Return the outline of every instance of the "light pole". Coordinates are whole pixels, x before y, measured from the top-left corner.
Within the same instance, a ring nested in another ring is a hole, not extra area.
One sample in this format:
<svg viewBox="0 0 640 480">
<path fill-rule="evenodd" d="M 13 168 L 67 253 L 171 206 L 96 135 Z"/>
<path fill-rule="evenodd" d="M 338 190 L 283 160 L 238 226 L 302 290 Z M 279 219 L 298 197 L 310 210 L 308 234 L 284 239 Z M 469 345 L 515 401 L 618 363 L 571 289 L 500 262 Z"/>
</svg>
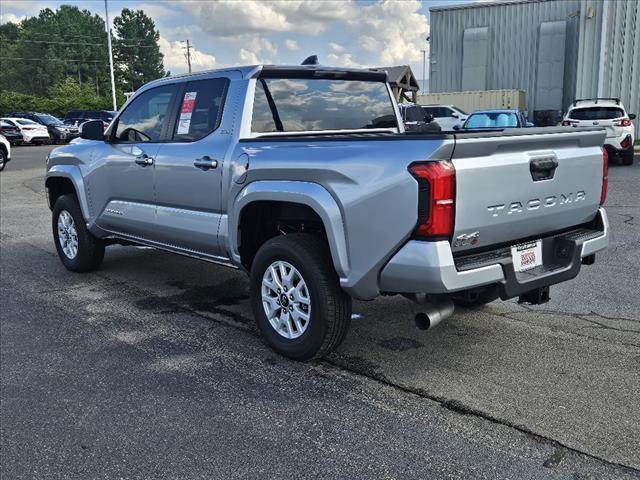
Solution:
<svg viewBox="0 0 640 480">
<path fill-rule="evenodd" d="M 424 87 L 426 72 L 426 49 L 421 50 L 421 51 L 423 55 L 422 76 L 422 86 L 421 90 L 423 94 L 424 92 Z"/>
<path fill-rule="evenodd" d="M 109 22 L 108 7 L 107 0 L 105 0 L 105 6 L 106 28 L 108 40 L 108 50 L 110 66 L 110 73 L 111 85 L 112 97 L 113 111 L 117 111 L 115 84 L 114 72 L 112 47 L 110 26 Z"/>
</svg>

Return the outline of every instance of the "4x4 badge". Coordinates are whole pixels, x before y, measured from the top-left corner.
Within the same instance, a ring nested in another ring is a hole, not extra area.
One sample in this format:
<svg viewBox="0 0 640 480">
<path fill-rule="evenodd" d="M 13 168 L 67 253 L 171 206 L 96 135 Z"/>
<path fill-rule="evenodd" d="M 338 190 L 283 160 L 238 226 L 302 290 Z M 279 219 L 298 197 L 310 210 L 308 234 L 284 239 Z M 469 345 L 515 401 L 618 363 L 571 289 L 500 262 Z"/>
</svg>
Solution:
<svg viewBox="0 0 640 480">
<path fill-rule="evenodd" d="M 470 246 L 474 246 L 478 243 L 479 237 L 479 232 L 477 231 L 475 232 L 466 234 L 462 234 L 456 237 L 454 243 L 454 247 Z"/>
</svg>

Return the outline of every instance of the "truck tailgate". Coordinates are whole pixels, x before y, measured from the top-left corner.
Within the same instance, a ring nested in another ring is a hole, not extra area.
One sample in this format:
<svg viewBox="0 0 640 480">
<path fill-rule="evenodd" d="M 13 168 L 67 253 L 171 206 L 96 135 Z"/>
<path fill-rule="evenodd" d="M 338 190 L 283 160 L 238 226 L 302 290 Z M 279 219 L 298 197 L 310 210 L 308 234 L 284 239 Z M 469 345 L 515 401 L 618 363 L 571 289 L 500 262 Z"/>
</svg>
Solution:
<svg viewBox="0 0 640 480">
<path fill-rule="evenodd" d="M 600 201 L 603 171 L 603 159 L 601 147 L 605 138 L 605 130 L 601 128 L 575 131 L 564 128 L 530 128 L 526 129 L 507 129 L 502 132 L 482 132 L 457 135 L 452 161 L 456 170 L 456 210 L 452 249 L 457 252 L 513 242 L 546 234 L 588 222 L 595 217 Z"/>
</svg>

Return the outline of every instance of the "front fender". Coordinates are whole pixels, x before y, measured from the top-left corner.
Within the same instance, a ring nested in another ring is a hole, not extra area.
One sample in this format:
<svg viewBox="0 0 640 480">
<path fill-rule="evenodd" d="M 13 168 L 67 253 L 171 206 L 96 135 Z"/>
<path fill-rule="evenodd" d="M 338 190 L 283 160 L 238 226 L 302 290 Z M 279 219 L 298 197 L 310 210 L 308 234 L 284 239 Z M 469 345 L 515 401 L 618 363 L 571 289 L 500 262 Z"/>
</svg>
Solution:
<svg viewBox="0 0 640 480">
<path fill-rule="evenodd" d="M 74 187 L 81 209 L 85 221 L 89 221 L 90 214 L 84 180 L 79 167 L 75 165 L 53 165 L 47 171 L 45 179 L 45 188 L 48 180 L 52 178 L 65 178 L 70 180 Z"/>
<path fill-rule="evenodd" d="M 306 205 L 315 211 L 322 220 L 327 236 L 334 267 L 341 280 L 347 277 L 349 269 L 349 265 L 344 225 L 341 211 L 338 204 L 328 191 L 320 185 L 315 183 L 299 181 L 256 181 L 246 186 L 238 195 L 233 203 L 229 213 L 229 228 L 228 247 L 234 262 L 240 265 L 240 256 L 238 248 L 238 226 L 241 212 L 244 207 L 255 201 L 283 201 Z"/>
</svg>

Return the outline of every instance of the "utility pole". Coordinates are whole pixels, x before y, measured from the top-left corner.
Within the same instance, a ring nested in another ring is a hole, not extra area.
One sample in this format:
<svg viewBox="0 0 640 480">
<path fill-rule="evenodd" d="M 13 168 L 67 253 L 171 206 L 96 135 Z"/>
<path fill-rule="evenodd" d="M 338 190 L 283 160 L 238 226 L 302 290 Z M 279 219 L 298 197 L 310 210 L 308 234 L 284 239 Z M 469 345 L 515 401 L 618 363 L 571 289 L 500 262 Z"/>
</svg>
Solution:
<svg viewBox="0 0 640 480">
<path fill-rule="evenodd" d="M 105 8 L 106 26 L 108 41 L 108 50 L 110 66 L 110 75 L 111 83 L 112 97 L 113 111 L 117 111 L 116 95 L 115 84 L 113 61 L 112 44 L 111 39 L 111 32 L 109 20 L 107 0 L 105 0 Z"/>
<path fill-rule="evenodd" d="M 188 72 L 190 73 L 192 72 L 191 63 L 191 54 L 190 50 L 192 47 L 189 40 L 187 38 L 186 43 L 186 47 L 182 48 L 187 50 L 185 56 L 187 60 L 188 68 Z"/>
</svg>

